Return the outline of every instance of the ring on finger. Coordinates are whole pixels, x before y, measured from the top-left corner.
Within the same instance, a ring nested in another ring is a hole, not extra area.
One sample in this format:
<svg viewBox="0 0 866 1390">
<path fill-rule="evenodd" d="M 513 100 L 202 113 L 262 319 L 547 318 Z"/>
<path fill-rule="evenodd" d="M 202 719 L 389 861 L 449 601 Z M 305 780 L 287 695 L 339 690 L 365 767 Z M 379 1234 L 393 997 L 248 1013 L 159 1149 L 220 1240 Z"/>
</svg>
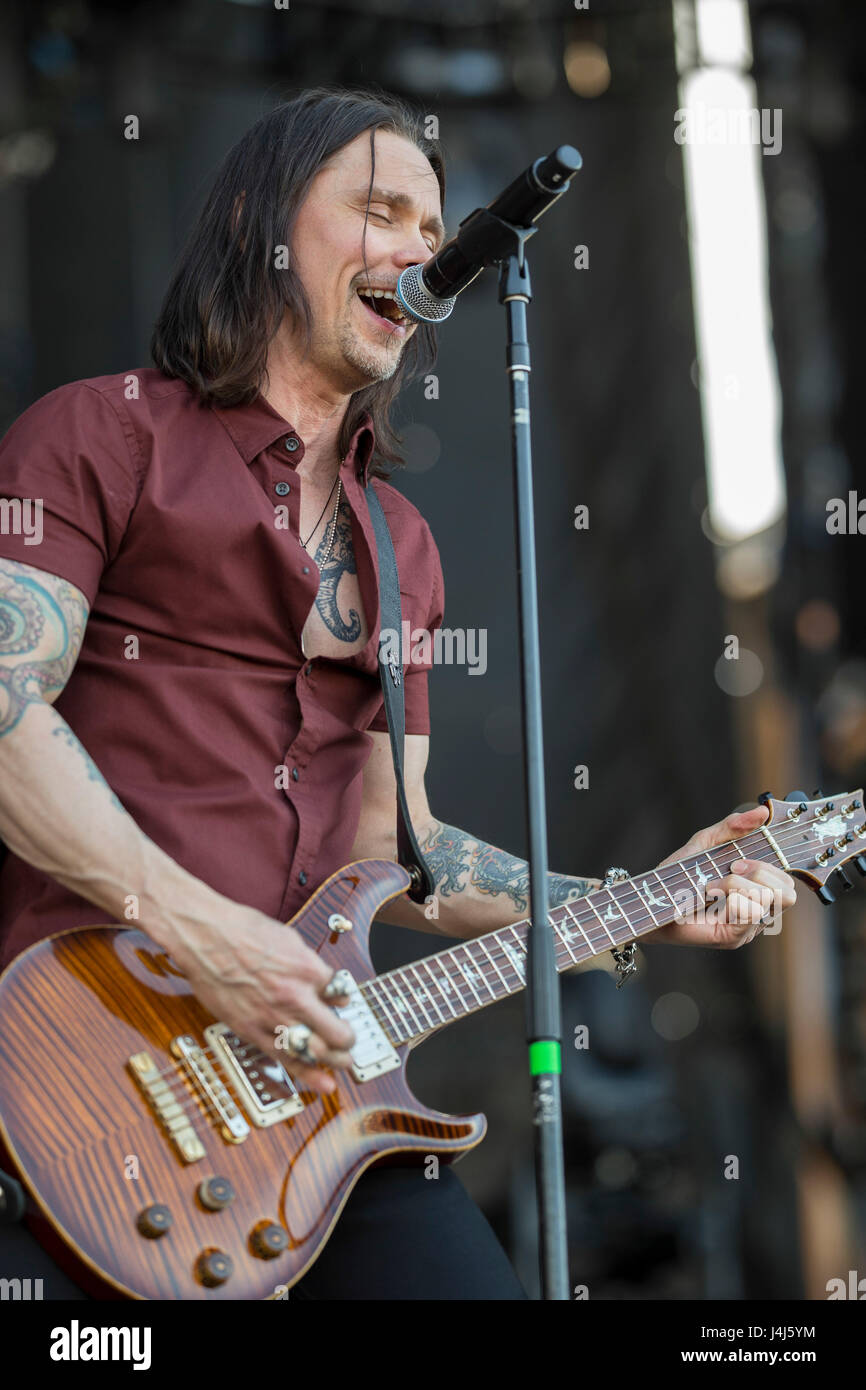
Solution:
<svg viewBox="0 0 866 1390">
<path fill-rule="evenodd" d="M 286 1049 L 292 1057 L 308 1065 L 315 1065 L 317 1060 L 309 1048 L 309 1040 L 312 1035 L 311 1029 L 303 1024 L 297 1024 L 289 1029 L 286 1036 Z"/>
<path fill-rule="evenodd" d="M 351 976 L 347 970 L 337 970 L 322 991 L 322 998 L 328 1000 L 350 994 Z"/>
</svg>

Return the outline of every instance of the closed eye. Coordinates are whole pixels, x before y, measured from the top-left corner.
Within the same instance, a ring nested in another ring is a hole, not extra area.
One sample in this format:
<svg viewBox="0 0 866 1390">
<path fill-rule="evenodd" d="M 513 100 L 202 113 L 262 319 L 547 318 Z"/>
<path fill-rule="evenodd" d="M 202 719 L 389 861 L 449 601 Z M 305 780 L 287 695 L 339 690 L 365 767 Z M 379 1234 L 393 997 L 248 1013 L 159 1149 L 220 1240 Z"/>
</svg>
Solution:
<svg viewBox="0 0 866 1390">
<path fill-rule="evenodd" d="M 370 215 L 387 225 L 393 225 L 393 220 L 385 215 L 371 210 Z M 436 241 L 432 238 L 425 239 L 431 254 L 435 251 Z"/>
</svg>

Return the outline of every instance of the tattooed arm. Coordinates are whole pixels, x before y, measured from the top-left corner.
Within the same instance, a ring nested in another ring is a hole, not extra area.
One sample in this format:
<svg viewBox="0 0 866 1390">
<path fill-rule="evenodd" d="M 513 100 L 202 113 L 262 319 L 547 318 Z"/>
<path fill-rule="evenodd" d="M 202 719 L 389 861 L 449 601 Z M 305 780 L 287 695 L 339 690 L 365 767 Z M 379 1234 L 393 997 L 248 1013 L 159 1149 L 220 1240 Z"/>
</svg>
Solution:
<svg viewBox="0 0 866 1390">
<path fill-rule="evenodd" d="M 89 609 L 84 595 L 68 581 L 19 561 L 0 560 L 0 836 L 18 856 L 55 878 L 65 886 L 123 919 L 127 894 L 141 895 L 150 851 L 158 855 L 157 847 L 140 832 L 71 728 L 52 706 L 68 681 L 80 651 Z"/>
<path fill-rule="evenodd" d="M 528 864 L 524 861 L 432 816 L 423 785 L 429 745 L 427 736 L 406 735 L 405 780 L 412 819 L 420 845 L 435 880 L 435 901 L 431 904 L 415 904 L 405 897 L 388 904 L 378 918 L 393 924 L 454 937 L 474 937 L 525 917 L 529 910 Z M 373 749 L 365 770 L 361 820 L 352 852 L 352 858 L 374 857 L 396 859 L 395 785 L 388 733 L 372 733 Z M 600 885 L 597 879 L 557 874 L 548 874 L 548 905 L 555 906 L 577 899 Z"/>
</svg>

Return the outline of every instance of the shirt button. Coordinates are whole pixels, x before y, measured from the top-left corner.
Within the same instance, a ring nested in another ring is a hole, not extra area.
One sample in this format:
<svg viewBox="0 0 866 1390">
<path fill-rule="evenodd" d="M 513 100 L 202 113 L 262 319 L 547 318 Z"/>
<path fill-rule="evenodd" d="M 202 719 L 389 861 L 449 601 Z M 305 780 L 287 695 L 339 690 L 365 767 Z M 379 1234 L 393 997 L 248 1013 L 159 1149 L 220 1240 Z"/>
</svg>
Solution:
<svg viewBox="0 0 866 1390">
<path fill-rule="evenodd" d="M 305 575 L 309 573 L 309 566 L 304 565 L 302 571 Z"/>
<path fill-rule="evenodd" d="M 309 676 L 312 671 L 312 662 L 305 667 L 305 673 Z"/>
<path fill-rule="evenodd" d="M 298 876 L 298 880 L 302 886 L 306 884 L 307 880 L 307 876 L 305 871 L 301 871 Z"/>
<path fill-rule="evenodd" d="M 292 779 L 296 782 L 299 778 L 299 771 L 297 767 L 293 767 L 291 773 Z"/>
<path fill-rule="evenodd" d="M 291 489 L 290 484 L 284 482 L 280 482 L 275 485 L 275 491 L 279 496 L 284 496 L 290 493 Z"/>
<path fill-rule="evenodd" d="M 300 446 L 300 441 L 298 437 L 294 435 L 290 435 L 285 440 L 285 448 L 290 452 L 295 452 Z"/>
</svg>

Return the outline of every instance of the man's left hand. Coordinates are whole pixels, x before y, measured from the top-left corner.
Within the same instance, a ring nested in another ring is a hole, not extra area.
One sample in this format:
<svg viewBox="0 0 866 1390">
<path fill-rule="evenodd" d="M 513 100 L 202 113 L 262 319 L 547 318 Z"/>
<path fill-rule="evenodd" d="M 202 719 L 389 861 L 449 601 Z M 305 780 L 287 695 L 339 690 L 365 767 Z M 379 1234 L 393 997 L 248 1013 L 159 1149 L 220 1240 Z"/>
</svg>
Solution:
<svg viewBox="0 0 866 1390">
<path fill-rule="evenodd" d="M 651 940 L 675 944 L 712 946 L 731 950 L 750 942 L 783 911 L 796 902 L 796 885 L 794 879 L 780 868 L 759 860 L 744 858 L 733 862 L 729 875 L 706 884 L 706 904 L 684 904 L 682 914 L 677 921 L 653 933 Z M 742 837 L 755 830 L 769 818 L 768 807 L 759 806 L 746 812 L 735 812 L 717 824 L 697 832 L 685 845 L 663 861 L 659 868 Z"/>
</svg>

